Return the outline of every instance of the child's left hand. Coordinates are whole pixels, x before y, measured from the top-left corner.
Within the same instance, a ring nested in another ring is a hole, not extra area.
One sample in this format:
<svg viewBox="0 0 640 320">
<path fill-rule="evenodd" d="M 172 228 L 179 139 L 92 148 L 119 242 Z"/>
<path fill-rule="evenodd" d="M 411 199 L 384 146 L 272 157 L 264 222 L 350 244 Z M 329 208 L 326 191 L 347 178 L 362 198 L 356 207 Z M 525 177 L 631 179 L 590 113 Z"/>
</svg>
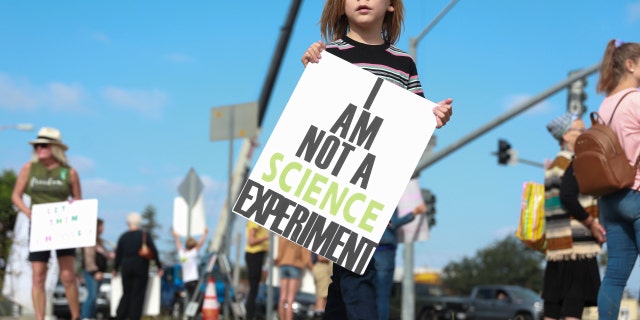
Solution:
<svg viewBox="0 0 640 320">
<path fill-rule="evenodd" d="M 317 63 L 321 57 L 321 52 L 326 49 L 326 45 L 321 41 L 317 41 L 317 42 L 312 43 L 305 53 L 303 55 L 301 59 L 302 62 L 305 67 L 309 62 L 313 63 Z"/>
<path fill-rule="evenodd" d="M 439 102 L 437 106 L 433 108 L 433 112 L 436 117 L 437 124 L 436 128 L 440 128 L 444 126 L 450 119 L 452 115 L 452 107 L 451 103 L 453 102 L 453 98 L 448 98 L 440 102 Z"/>
</svg>

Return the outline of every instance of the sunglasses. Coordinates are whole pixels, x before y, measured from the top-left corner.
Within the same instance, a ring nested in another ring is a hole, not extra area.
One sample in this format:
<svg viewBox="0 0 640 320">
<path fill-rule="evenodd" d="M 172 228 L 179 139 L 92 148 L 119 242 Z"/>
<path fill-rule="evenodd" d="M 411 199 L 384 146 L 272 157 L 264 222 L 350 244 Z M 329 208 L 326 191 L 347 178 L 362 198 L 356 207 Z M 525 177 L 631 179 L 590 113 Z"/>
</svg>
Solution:
<svg viewBox="0 0 640 320">
<path fill-rule="evenodd" d="M 42 148 L 44 149 L 49 148 L 49 144 L 37 143 L 39 144 L 34 144 L 34 149 Z"/>
</svg>

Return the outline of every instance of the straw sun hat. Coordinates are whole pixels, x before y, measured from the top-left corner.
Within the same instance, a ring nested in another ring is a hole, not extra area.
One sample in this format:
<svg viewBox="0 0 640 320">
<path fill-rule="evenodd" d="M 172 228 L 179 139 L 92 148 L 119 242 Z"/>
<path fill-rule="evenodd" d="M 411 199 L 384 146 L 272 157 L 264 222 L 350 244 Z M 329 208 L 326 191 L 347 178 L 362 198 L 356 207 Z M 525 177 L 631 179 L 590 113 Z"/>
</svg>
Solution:
<svg viewBox="0 0 640 320">
<path fill-rule="evenodd" d="M 44 127 L 39 130 L 36 140 L 31 141 L 28 143 L 32 145 L 39 144 L 55 144 L 60 146 L 63 150 L 67 150 L 68 146 L 62 142 L 61 134 L 59 130 L 54 128 L 48 127 Z"/>
</svg>

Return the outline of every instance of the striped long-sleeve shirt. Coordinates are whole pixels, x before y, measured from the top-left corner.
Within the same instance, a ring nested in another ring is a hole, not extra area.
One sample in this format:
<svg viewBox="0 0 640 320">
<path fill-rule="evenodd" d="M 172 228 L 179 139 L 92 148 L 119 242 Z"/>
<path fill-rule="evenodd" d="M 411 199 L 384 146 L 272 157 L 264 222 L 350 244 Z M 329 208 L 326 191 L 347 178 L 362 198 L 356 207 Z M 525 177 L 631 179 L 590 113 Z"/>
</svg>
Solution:
<svg viewBox="0 0 640 320">
<path fill-rule="evenodd" d="M 424 97 L 423 90 L 419 79 L 415 62 L 411 56 L 393 45 L 386 43 L 379 45 L 371 45 L 360 43 L 345 36 L 343 38 L 327 44 L 326 51 L 339 57 L 370 72 L 383 79 L 391 82 L 414 93 Z"/>
</svg>

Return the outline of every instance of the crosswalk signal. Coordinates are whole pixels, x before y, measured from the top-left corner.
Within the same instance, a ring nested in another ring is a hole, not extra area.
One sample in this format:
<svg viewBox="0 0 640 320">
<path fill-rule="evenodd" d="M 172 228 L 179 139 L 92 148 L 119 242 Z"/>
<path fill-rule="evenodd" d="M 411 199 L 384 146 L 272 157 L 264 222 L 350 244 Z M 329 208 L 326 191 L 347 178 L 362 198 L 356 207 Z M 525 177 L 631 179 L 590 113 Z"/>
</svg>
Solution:
<svg viewBox="0 0 640 320">
<path fill-rule="evenodd" d="M 428 189 L 421 189 L 422 196 L 423 200 L 427 207 L 427 211 L 426 211 L 425 215 L 427 219 L 429 228 L 432 228 L 436 223 L 435 215 L 436 213 L 435 203 L 436 201 L 436 196 Z"/>
<path fill-rule="evenodd" d="M 576 114 L 582 115 L 586 110 L 585 99 L 586 101 L 587 95 L 585 89 L 587 82 L 585 78 L 582 78 L 577 80 L 570 84 L 568 88 L 567 111 Z M 578 71 L 573 71 L 568 74 L 571 75 Z"/>
<path fill-rule="evenodd" d="M 506 140 L 500 139 L 499 138 L 498 145 L 498 163 L 502 165 L 505 165 L 509 163 L 511 156 L 511 146 Z"/>
</svg>

